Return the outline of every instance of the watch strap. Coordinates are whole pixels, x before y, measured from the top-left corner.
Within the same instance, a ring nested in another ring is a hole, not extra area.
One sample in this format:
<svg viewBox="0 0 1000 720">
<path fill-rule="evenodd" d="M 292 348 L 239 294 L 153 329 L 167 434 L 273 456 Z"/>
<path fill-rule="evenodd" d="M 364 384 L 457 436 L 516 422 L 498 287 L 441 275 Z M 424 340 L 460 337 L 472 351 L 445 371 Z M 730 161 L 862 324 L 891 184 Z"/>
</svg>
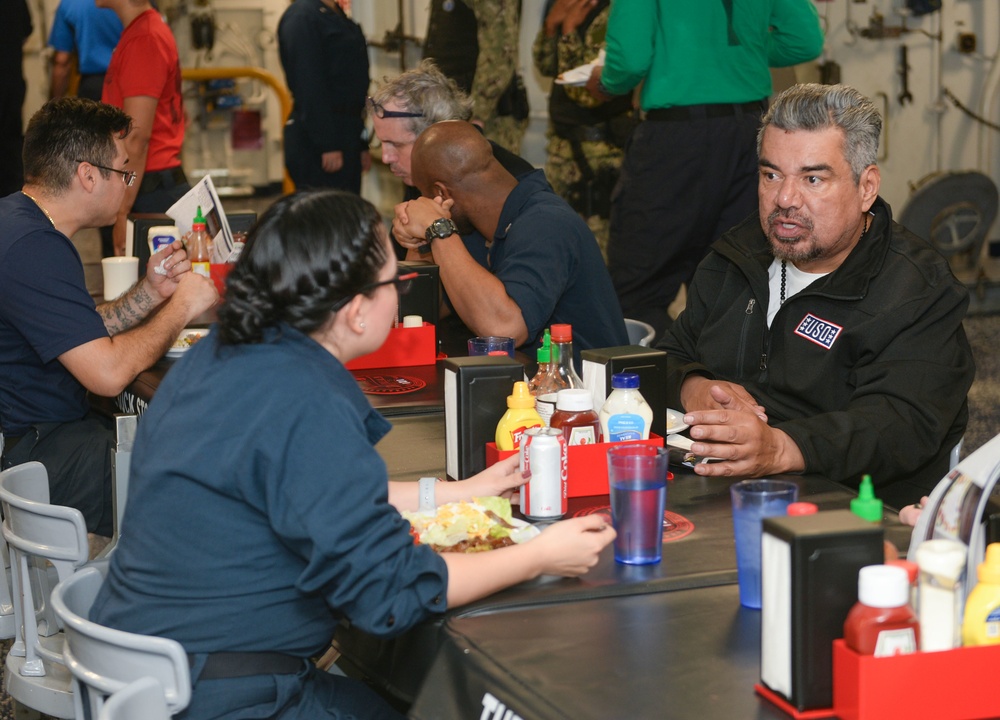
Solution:
<svg viewBox="0 0 1000 720">
<path fill-rule="evenodd" d="M 435 477 L 424 477 L 419 479 L 418 486 L 419 503 L 418 508 L 419 511 L 434 511 L 437 507 L 435 495 L 435 487 L 439 479 Z"/>
</svg>

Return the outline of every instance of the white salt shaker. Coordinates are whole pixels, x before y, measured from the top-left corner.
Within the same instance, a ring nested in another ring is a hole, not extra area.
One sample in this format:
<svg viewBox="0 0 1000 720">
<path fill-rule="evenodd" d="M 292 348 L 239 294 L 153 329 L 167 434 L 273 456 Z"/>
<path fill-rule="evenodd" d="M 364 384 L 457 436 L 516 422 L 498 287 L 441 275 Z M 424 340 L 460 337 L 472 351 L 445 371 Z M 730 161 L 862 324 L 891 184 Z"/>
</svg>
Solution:
<svg viewBox="0 0 1000 720">
<path fill-rule="evenodd" d="M 936 539 L 922 542 L 916 549 L 916 561 L 919 568 L 919 595 L 920 651 L 948 650 L 961 646 L 961 625 L 964 602 L 964 590 L 962 581 L 966 562 L 966 546 L 956 540 Z"/>
</svg>

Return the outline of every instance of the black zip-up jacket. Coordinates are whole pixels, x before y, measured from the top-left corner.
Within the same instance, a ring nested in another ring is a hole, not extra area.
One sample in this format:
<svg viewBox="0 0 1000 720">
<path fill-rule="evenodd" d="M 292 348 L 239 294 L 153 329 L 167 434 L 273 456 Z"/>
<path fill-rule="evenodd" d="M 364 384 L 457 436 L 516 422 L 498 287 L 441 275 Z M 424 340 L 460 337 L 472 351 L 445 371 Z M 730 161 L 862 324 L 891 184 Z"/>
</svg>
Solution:
<svg viewBox="0 0 1000 720">
<path fill-rule="evenodd" d="M 799 446 L 806 470 L 856 488 L 863 473 L 872 473 L 879 497 L 897 509 L 926 495 L 947 472 L 950 451 L 962 439 L 968 419 L 967 394 L 976 369 L 962 323 L 968 304 L 968 291 L 955 279 L 946 260 L 926 242 L 892 221 L 890 206 L 880 198 L 874 203 L 872 227 L 837 270 L 813 282 L 803 291 L 786 300 L 767 329 L 768 272 L 773 256 L 756 214 L 721 237 L 699 267 L 688 296 L 686 309 L 659 345 L 668 351 L 668 381 L 673 407 L 680 407 L 680 385 L 691 372 L 741 384 L 766 408 L 770 424 L 786 432 Z"/>
</svg>

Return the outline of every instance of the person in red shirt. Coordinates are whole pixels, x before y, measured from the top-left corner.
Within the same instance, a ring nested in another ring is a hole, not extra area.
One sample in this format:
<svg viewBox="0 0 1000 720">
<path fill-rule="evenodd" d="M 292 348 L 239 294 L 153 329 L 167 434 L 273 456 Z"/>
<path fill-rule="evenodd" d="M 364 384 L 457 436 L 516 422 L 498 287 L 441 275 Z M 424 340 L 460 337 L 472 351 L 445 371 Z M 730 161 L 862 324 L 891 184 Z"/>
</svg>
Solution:
<svg viewBox="0 0 1000 720">
<path fill-rule="evenodd" d="M 114 253 L 124 254 L 126 218 L 130 212 L 164 212 L 190 188 L 181 165 L 181 151 L 185 129 L 185 116 L 181 91 L 181 73 L 176 43 L 169 28 L 148 0 L 96 0 L 98 7 L 109 8 L 117 14 L 125 29 L 111 59 L 105 79 L 101 101 L 120 108 L 133 118 L 133 131 L 125 140 L 129 168 L 137 173 L 136 181 L 128 188 L 113 229 Z"/>
</svg>

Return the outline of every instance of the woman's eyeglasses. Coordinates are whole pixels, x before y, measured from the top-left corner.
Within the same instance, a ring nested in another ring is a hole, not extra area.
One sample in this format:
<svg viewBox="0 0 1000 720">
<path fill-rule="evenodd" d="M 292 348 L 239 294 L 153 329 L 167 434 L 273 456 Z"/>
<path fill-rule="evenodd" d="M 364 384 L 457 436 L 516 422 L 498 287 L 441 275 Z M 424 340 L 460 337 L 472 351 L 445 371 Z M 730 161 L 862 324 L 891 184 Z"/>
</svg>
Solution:
<svg viewBox="0 0 1000 720">
<path fill-rule="evenodd" d="M 420 112 L 396 111 L 386 110 L 382 104 L 377 103 L 369 96 L 367 99 L 367 103 L 374 116 L 380 119 L 391 118 L 415 118 L 424 117 L 424 113 Z"/>
<path fill-rule="evenodd" d="M 358 292 L 337 302 L 331 309 L 334 312 L 338 311 L 350 301 L 355 296 L 359 294 L 367 294 L 384 285 L 395 284 L 398 295 L 405 295 L 411 290 L 414 279 L 419 276 L 419 272 L 410 272 L 391 279 L 367 284 L 361 287 Z"/>
<path fill-rule="evenodd" d="M 121 174 L 126 187 L 131 187 L 135 182 L 137 175 L 135 171 L 127 170 L 122 170 L 97 164 L 92 162 L 78 159 L 76 162 L 80 163 L 87 162 L 94 167 L 104 170 L 116 173 Z"/>
</svg>

